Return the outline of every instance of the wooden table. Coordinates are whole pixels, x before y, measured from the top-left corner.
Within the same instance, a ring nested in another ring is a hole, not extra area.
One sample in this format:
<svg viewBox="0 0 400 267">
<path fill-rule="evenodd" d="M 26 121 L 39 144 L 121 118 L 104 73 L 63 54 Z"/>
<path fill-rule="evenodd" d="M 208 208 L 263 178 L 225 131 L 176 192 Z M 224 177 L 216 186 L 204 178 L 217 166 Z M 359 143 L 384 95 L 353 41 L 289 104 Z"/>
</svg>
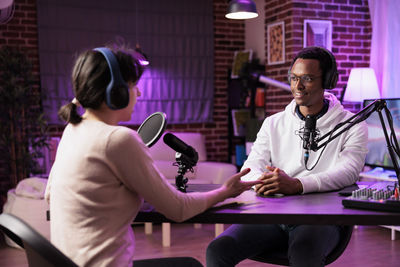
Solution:
<svg viewBox="0 0 400 267">
<path fill-rule="evenodd" d="M 254 191 L 247 191 L 236 198 L 228 200 L 184 222 L 187 223 L 219 223 L 230 224 L 234 223 L 247 224 L 321 224 L 356 225 L 400 225 L 400 212 L 385 212 L 369 210 L 344 208 L 341 202 L 344 197 L 339 195 L 338 192 L 316 193 L 301 195 L 277 197 L 265 197 L 257 196 Z M 137 222 L 151 222 L 155 223 L 166 222 L 172 222 L 164 216 L 151 208 L 149 209 L 140 211 L 135 220 Z M 194 184 L 189 186 L 188 190 L 199 191 L 205 191 L 213 189 L 217 185 L 198 185 Z"/>
</svg>

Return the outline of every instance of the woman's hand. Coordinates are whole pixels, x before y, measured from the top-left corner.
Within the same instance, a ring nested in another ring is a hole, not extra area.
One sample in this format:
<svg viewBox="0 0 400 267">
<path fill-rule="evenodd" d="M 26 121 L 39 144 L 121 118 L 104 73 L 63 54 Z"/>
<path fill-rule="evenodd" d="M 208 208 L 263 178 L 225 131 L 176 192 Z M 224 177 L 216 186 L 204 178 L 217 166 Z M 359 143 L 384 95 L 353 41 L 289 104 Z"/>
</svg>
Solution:
<svg viewBox="0 0 400 267">
<path fill-rule="evenodd" d="M 243 192 L 250 189 L 255 185 L 263 184 L 265 182 L 261 180 L 251 181 L 241 181 L 241 177 L 249 173 L 251 169 L 247 168 L 229 178 L 223 185 L 225 189 L 227 194 L 226 198 L 233 197 L 235 197 L 239 195 Z"/>
</svg>

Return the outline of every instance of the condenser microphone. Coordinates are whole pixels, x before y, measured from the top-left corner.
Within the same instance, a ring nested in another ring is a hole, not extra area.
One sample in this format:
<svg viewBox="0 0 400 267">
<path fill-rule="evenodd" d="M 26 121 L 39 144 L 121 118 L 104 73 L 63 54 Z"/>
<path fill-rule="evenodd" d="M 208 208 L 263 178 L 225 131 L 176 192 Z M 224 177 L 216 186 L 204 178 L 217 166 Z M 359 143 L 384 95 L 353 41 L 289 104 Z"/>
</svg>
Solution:
<svg viewBox="0 0 400 267">
<path fill-rule="evenodd" d="M 166 144 L 174 150 L 188 157 L 194 161 L 197 162 L 198 158 L 198 154 L 194 148 L 189 145 L 188 145 L 183 141 L 174 135 L 170 133 L 166 133 L 163 138 L 164 143 Z"/>
<path fill-rule="evenodd" d="M 304 157 L 304 161 L 306 165 L 307 164 L 309 157 L 309 153 L 311 148 L 315 141 L 314 139 L 316 135 L 316 120 L 315 116 L 307 115 L 305 119 L 304 133 L 303 136 L 303 149 L 305 149 Z"/>
</svg>

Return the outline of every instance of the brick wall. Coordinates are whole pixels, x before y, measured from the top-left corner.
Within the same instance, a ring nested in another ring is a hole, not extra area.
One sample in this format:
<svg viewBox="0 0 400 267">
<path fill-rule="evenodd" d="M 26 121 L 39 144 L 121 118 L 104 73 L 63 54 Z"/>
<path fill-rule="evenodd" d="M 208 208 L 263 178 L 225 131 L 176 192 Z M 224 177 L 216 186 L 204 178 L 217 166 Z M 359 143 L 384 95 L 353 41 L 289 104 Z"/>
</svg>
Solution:
<svg viewBox="0 0 400 267">
<path fill-rule="evenodd" d="M 339 97 L 343 88 L 347 83 L 348 77 L 352 68 L 357 67 L 368 67 L 371 42 L 371 37 L 372 29 L 369 12 L 368 4 L 368 0 L 296 0 L 274 1 L 265 0 L 265 23 L 267 24 L 283 20 L 285 23 L 285 30 L 286 62 L 283 64 L 270 66 L 266 65 L 266 74 L 272 78 L 282 81 L 286 81 L 286 76 L 291 60 L 295 55 L 303 46 L 303 19 L 331 20 L 333 25 L 332 44 L 332 51 L 336 58 L 338 66 L 339 76 L 337 88 L 332 90 L 335 95 Z M 266 111 L 267 115 L 283 110 L 284 106 L 292 99 L 290 94 L 279 89 L 267 88 Z M 355 112 L 360 108 L 360 104 L 344 103 L 346 108 Z"/>
</svg>

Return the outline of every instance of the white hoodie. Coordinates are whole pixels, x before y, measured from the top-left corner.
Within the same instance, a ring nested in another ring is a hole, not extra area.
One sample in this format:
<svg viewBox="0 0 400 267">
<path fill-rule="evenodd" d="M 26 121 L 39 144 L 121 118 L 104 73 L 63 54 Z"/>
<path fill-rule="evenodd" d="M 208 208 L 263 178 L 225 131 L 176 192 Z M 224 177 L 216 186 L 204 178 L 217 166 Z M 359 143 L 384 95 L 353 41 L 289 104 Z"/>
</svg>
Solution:
<svg viewBox="0 0 400 267">
<path fill-rule="evenodd" d="M 365 123 L 360 123 L 355 125 L 332 141 L 327 145 L 325 150 L 322 148 L 315 152 L 311 151 L 307 166 L 309 169 L 315 165 L 319 156 L 322 155 L 318 163 L 312 171 L 306 170 L 304 163 L 304 150 L 302 146 L 303 142 L 299 135 L 299 130 L 304 127 L 305 122 L 299 118 L 295 111 L 296 104 L 294 100 L 283 111 L 275 114 L 265 119 L 252 148 L 248 158 L 241 169 L 251 168 L 251 172 L 242 178 L 242 180 L 254 180 L 259 178 L 262 173 L 266 171 L 266 165 L 280 168 L 290 176 L 299 179 L 303 187 L 303 193 L 328 191 L 339 189 L 352 184 L 358 180 L 359 174 L 364 164 L 367 151 L 367 129 Z M 354 114 L 344 109 L 343 107 L 334 95 L 325 92 L 325 99 L 329 100 L 329 108 L 326 114 L 325 114 L 317 120 L 316 127 L 320 132 L 321 137 L 333 129 L 337 124 L 346 120 Z M 326 139 L 317 145 L 321 145 Z"/>
</svg>

